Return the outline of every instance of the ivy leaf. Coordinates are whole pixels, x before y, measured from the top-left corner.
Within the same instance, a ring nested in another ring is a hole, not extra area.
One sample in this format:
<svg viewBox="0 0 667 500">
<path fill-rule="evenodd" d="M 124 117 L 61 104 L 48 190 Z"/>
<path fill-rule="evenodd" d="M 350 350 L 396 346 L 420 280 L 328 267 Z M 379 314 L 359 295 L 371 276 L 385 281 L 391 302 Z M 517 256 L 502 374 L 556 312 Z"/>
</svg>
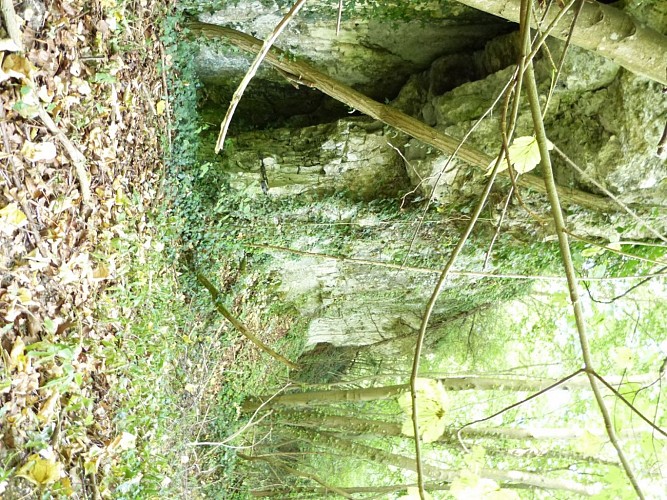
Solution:
<svg viewBox="0 0 667 500">
<path fill-rule="evenodd" d="M 38 94 L 31 85 L 23 85 L 20 90 L 21 99 L 14 104 L 13 109 L 19 113 L 24 118 L 33 118 L 37 116 L 40 104 Z"/>
<path fill-rule="evenodd" d="M 508 149 L 510 162 L 518 174 L 522 174 L 533 170 L 540 162 L 541 158 L 539 148 L 536 137 L 532 136 L 523 136 L 515 139 Z M 498 167 L 498 173 L 507 170 L 507 161 L 504 159 Z M 486 176 L 490 175 L 497 160 L 497 157 L 489 165 L 487 169 Z M 550 151 L 555 146 L 547 139 L 547 146 Z"/>
<path fill-rule="evenodd" d="M 21 477 L 40 487 L 46 486 L 59 480 L 62 473 L 62 464 L 53 459 L 45 459 L 37 455 L 32 455 L 26 463 L 18 471 L 17 476 Z"/>
</svg>

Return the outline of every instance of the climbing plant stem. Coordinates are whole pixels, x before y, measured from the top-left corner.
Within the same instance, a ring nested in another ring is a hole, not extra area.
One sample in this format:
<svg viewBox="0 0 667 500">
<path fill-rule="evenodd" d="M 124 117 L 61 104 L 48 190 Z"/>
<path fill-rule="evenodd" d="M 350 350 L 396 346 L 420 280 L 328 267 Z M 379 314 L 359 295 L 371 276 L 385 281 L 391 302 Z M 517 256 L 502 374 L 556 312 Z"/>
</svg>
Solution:
<svg viewBox="0 0 667 500">
<path fill-rule="evenodd" d="M 525 79 L 527 94 L 534 126 L 535 133 L 541 156 L 541 164 L 547 193 L 558 239 L 563 265 L 565 272 L 582 354 L 584 367 L 597 403 L 604 421 L 605 428 L 610 441 L 614 447 L 629 480 L 639 498 L 644 499 L 644 495 L 616 436 L 612 423 L 611 418 L 596 380 L 594 367 L 592 362 L 582 307 L 579 297 L 578 286 L 563 215 L 553 173 L 541 109 L 539 103 L 539 96 L 533 64 L 529 61 L 526 68 Z M 530 48 L 523 46 L 524 52 Z"/>
</svg>

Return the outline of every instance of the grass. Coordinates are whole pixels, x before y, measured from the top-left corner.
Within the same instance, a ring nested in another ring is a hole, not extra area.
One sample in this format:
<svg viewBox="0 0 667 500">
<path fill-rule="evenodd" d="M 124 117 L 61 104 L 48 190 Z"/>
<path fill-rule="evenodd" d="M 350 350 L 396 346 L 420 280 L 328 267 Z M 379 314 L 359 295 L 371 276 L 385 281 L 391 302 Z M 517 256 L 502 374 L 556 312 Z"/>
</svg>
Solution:
<svg viewBox="0 0 667 500">
<path fill-rule="evenodd" d="M 179 224 L 172 218 L 160 216 L 163 206 L 158 206 L 154 214 L 147 216 L 148 223 L 141 236 L 128 232 L 128 238 L 116 242 L 115 253 L 119 266 L 126 270 L 117 285 L 107 290 L 98 313 L 116 333 L 113 339 L 97 346 L 106 362 L 109 389 L 108 399 L 116 404 L 113 420 L 117 435 L 135 436 L 137 445 L 121 452 L 99 490 L 114 491 L 115 498 L 174 498 L 178 497 L 203 498 L 207 483 L 230 483 L 234 462 L 232 449 L 224 446 L 201 448 L 190 444 L 196 440 L 223 441 L 237 426 L 236 404 L 243 398 L 244 389 L 254 384 L 245 373 L 253 373 L 249 366 L 257 360 L 248 356 L 245 362 L 235 357 L 235 351 L 243 350 L 237 334 L 224 324 L 224 319 L 216 315 L 205 291 L 187 288 L 188 284 L 178 272 L 178 262 L 166 255 L 165 248 L 178 246 L 180 238 Z"/>
</svg>

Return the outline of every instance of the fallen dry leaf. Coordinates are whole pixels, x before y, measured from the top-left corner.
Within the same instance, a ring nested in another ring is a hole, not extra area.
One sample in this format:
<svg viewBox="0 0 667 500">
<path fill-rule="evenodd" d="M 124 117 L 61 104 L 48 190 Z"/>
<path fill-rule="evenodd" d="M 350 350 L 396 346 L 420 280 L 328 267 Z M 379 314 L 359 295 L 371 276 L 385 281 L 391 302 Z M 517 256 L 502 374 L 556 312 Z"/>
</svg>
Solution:
<svg viewBox="0 0 667 500">
<path fill-rule="evenodd" d="M 52 161 L 56 158 L 57 152 L 55 144 L 51 142 L 34 143 L 30 141 L 25 141 L 21 150 L 21 154 L 28 160 L 32 162 L 43 161 L 48 162 Z"/>
<path fill-rule="evenodd" d="M 16 203 L 10 203 L 0 210 L 0 232 L 9 236 L 13 234 L 16 229 L 24 226 L 27 222 L 27 217 Z"/>
</svg>

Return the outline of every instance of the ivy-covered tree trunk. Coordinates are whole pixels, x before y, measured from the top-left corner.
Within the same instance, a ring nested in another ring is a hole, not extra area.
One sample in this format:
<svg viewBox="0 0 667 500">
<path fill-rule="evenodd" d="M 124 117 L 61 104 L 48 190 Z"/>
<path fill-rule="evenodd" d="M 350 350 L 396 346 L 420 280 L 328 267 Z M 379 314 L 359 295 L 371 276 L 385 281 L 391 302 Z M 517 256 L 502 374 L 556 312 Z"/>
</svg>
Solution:
<svg viewBox="0 0 667 500">
<path fill-rule="evenodd" d="M 329 433 L 312 431 L 301 429 L 300 433 L 301 439 L 306 439 L 320 447 L 356 458 L 370 460 L 378 464 L 416 472 L 416 466 L 414 458 L 405 456 L 337 437 Z M 599 491 L 599 487 L 586 485 L 567 479 L 555 479 L 537 474 L 519 471 L 506 471 L 490 469 L 481 469 L 479 473 L 480 477 L 499 482 L 517 483 L 535 488 L 560 490 L 581 495 L 590 496 L 595 494 Z M 423 464 L 423 471 L 426 477 L 432 480 L 452 482 L 460 476 L 461 471 L 448 470 L 428 464 Z"/>
<path fill-rule="evenodd" d="M 250 398 L 243 405 L 243 411 L 255 411 L 260 405 L 265 409 L 276 407 L 298 407 L 325 406 L 340 403 L 354 403 L 394 398 L 409 391 L 410 383 L 393 385 L 353 389 L 310 391 L 298 392 L 280 395 L 267 395 Z M 487 391 L 493 390 L 535 393 L 549 388 L 559 382 L 552 379 L 541 379 L 466 376 L 462 377 L 434 378 L 447 391 L 464 391 L 468 390 Z M 590 385 L 586 385 L 584 379 L 576 378 L 558 385 L 553 390 L 590 390 Z M 654 380 L 654 377 L 634 377 L 628 382 L 639 383 Z M 616 379 L 609 377 L 612 382 Z"/>
</svg>

